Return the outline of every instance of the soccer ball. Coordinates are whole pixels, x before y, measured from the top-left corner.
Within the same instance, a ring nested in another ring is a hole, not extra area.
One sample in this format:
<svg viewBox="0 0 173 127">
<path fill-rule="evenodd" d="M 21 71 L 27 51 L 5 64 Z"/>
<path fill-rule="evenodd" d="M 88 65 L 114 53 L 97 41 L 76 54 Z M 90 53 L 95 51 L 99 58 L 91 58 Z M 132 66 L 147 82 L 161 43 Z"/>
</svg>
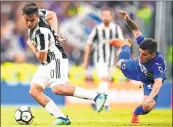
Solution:
<svg viewBox="0 0 173 127">
<path fill-rule="evenodd" d="M 28 125 L 32 123 L 34 118 L 33 113 L 31 107 L 27 106 L 21 106 L 16 110 L 15 115 L 15 119 L 17 122 L 18 123 L 21 125 Z"/>
</svg>

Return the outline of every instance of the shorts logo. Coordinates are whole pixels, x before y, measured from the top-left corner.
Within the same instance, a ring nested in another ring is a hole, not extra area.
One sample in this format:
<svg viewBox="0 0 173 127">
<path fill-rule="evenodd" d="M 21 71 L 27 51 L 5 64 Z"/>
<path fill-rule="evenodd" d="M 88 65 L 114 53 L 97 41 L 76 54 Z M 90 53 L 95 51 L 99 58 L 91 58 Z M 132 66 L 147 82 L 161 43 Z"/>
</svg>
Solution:
<svg viewBox="0 0 173 127">
<path fill-rule="evenodd" d="M 126 67 L 126 65 L 124 63 L 122 66 L 122 69 L 125 69 Z"/>
</svg>

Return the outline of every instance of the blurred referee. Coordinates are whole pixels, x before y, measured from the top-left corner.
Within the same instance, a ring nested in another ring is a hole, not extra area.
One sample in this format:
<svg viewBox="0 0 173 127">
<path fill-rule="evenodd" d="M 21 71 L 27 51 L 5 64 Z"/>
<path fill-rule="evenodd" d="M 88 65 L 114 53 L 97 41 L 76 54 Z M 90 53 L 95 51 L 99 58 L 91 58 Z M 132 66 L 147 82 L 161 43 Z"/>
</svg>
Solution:
<svg viewBox="0 0 173 127">
<path fill-rule="evenodd" d="M 108 78 L 115 61 L 115 48 L 111 47 L 108 43 L 112 38 L 117 38 L 124 39 L 123 34 L 121 29 L 120 26 L 113 22 L 113 13 L 112 9 L 108 8 L 103 8 L 101 11 L 101 15 L 102 23 L 99 24 L 94 27 L 91 33 L 88 38 L 87 43 L 87 45 L 84 56 L 84 60 L 83 65 L 84 69 L 86 69 L 88 64 L 90 53 L 93 45 L 94 49 L 94 62 L 98 75 L 100 79 L 100 83 L 98 87 L 98 92 L 104 93 L 108 94 Z M 105 104 L 105 109 L 107 112 L 110 108 L 109 103 L 109 98 Z M 93 103 L 92 106 L 95 110 L 95 106 Z"/>
</svg>

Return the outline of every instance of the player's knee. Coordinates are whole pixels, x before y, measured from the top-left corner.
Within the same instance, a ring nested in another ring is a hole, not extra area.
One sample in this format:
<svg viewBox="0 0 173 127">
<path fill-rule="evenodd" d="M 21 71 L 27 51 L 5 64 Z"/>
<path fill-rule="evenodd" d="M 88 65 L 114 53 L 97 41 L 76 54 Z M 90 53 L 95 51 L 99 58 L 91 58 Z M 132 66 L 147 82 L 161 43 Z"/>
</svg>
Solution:
<svg viewBox="0 0 173 127">
<path fill-rule="evenodd" d="M 36 97 L 38 95 L 38 91 L 33 89 L 31 89 L 30 88 L 29 93 L 32 97 Z"/>
<path fill-rule="evenodd" d="M 144 111 L 149 112 L 153 109 L 152 108 L 150 105 L 146 105 L 144 106 L 143 107 Z"/>
<path fill-rule="evenodd" d="M 146 112 L 150 112 L 154 107 L 155 105 L 154 101 L 153 103 L 149 103 L 149 104 L 143 106 L 143 108 Z"/>
<path fill-rule="evenodd" d="M 29 89 L 29 94 L 33 97 L 35 97 L 44 90 L 43 89 L 41 86 L 35 85 L 32 84 L 30 90 Z"/>
<path fill-rule="evenodd" d="M 61 85 L 57 85 L 53 87 L 52 90 L 54 94 L 58 95 L 62 95 L 63 93 L 63 89 L 62 91 Z"/>
</svg>

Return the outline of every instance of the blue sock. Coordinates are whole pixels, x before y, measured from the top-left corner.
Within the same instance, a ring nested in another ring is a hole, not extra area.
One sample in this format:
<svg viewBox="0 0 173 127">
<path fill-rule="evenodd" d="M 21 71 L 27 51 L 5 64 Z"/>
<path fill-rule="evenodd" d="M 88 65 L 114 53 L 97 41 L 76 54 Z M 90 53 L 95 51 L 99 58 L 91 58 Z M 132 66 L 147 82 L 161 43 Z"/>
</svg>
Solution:
<svg viewBox="0 0 173 127">
<path fill-rule="evenodd" d="M 119 60 L 122 59 L 130 59 L 131 55 L 130 51 L 130 47 L 126 45 L 125 44 L 122 48 L 122 49 L 119 55 Z"/>
<path fill-rule="evenodd" d="M 134 114 L 139 115 L 143 115 L 149 113 L 149 111 L 144 111 L 144 110 L 142 106 L 139 106 L 135 109 Z"/>
</svg>

